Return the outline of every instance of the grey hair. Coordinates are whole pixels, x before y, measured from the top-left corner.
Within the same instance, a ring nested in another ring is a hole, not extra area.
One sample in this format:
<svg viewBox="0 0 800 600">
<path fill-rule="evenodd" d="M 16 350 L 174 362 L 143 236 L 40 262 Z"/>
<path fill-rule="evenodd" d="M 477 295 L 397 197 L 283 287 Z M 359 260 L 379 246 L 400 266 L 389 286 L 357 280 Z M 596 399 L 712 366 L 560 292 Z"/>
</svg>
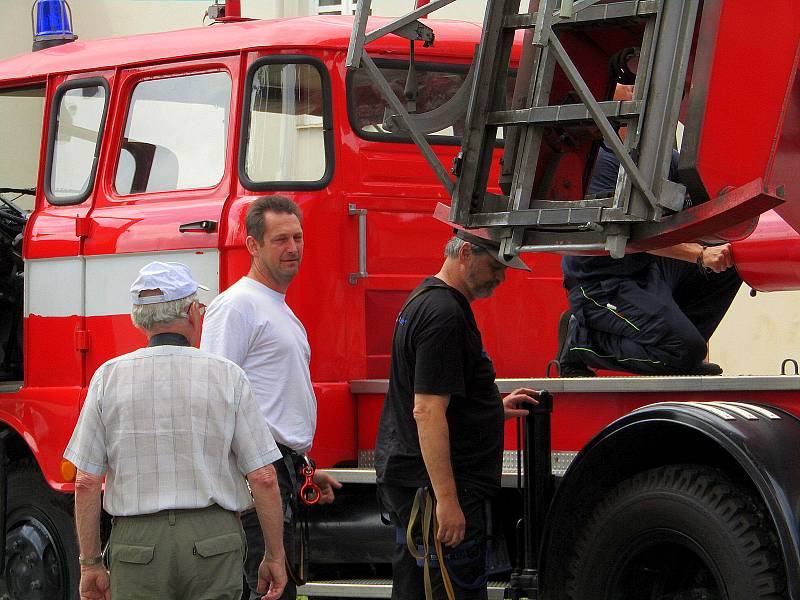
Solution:
<svg viewBox="0 0 800 600">
<path fill-rule="evenodd" d="M 479 254 L 488 252 L 484 248 L 468 242 L 454 235 L 447 243 L 444 250 L 444 256 L 447 258 L 457 259 L 461 248 L 465 245 L 469 245 L 470 249 L 473 254 Z"/>
<path fill-rule="evenodd" d="M 150 330 L 159 325 L 164 326 L 178 320 L 187 318 L 189 309 L 192 303 L 197 300 L 197 295 L 194 293 L 189 296 L 180 299 L 169 301 L 149 304 L 133 305 L 131 315 L 132 320 L 134 325 L 141 329 Z"/>
</svg>

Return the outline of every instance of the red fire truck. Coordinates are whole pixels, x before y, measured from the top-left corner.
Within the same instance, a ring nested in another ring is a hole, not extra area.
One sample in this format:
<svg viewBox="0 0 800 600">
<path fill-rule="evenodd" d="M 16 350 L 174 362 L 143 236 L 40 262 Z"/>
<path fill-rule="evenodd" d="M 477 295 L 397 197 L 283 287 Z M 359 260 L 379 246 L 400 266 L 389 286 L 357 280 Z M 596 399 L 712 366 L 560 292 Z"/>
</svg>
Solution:
<svg viewBox="0 0 800 600">
<path fill-rule="evenodd" d="M 353 70 L 352 18 L 333 16 L 250 22 L 230 12 L 215 27 L 62 45 L 0 62 L 3 155 L 0 218 L 3 277 L 0 283 L 0 506 L 5 592 L 12 599 L 77 598 L 77 549 L 71 513 L 74 467 L 61 459 L 93 372 L 101 363 L 146 342 L 130 323 L 127 290 L 138 268 L 155 258 L 182 261 L 209 287 L 205 302 L 247 272 L 243 217 L 253 196 L 281 192 L 302 206 L 307 243 L 304 264 L 287 299 L 308 330 L 320 422 L 311 455 L 346 484 L 334 504 L 310 510 L 311 581 L 301 590 L 312 596 L 389 597 L 388 563 L 395 532 L 380 522 L 371 464 L 396 312 L 421 278 L 436 271 L 451 228 L 431 217 L 438 203 L 451 203 L 449 176 L 432 169 L 412 141 L 426 141 L 429 157 L 462 170 L 474 163 L 460 149 L 475 120 L 462 109 L 445 125 L 440 118 L 405 127 L 401 112 L 431 116 L 474 101 L 475 51 L 483 30 L 472 23 L 408 19 L 394 34 L 368 41 L 369 60 L 384 77 L 393 101 L 365 68 Z M 514 422 L 507 425 L 503 502 L 511 551 L 529 597 L 585 599 L 590 588 L 597 598 L 800 599 L 800 443 L 799 376 L 542 379 L 556 348 L 556 321 L 566 305 L 558 254 L 525 254 L 531 274 L 510 273 L 493 298 L 474 307 L 503 392 L 522 385 L 550 390 L 556 399 L 529 446 L 545 442 L 526 472 L 537 501 L 530 505 L 518 490 L 518 437 Z M 651 222 L 632 248 L 738 229 L 735 260 L 747 283 L 760 290 L 797 289 L 798 177 L 800 82 L 796 82 L 800 14 L 791 0 L 776 1 L 770 11 L 753 9 L 738 1 L 706 0 L 701 15 L 687 27 L 695 55 L 712 57 L 704 91 L 709 110 L 698 113 L 696 174 L 714 173 L 706 213 L 663 226 Z M 587 18 L 592 2 L 576 2 L 564 46 L 589 60 L 594 95 L 603 96 L 609 57 L 628 47 L 641 47 L 662 2 L 602 2 L 604 17 Z M 545 188 L 558 201 L 579 201 L 601 129 L 577 115 L 549 125 L 542 164 L 553 164 Z M 482 177 L 498 196 L 504 141 L 492 130 Z M 508 71 L 522 75 L 522 36 L 511 33 L 500 58 Z M 600 110 L 614 119 L 632 119 L 639 105 L 605 102 Z M 727 76 L 742 79 L 747 95 L 720 100 Z M 568 113 L 572 88 L 562 72 L 553 88 Z M 378 31 L 390 21 L 357 16 L 356 29 Z M 533 27 L 537 16 L 507 17 L 506 26 Z M 514 85 L 505 83 L 496 97 L 515 103 Z M 753 33 L 771 30 L 769 46 Z M 491 589 L 500 598 L 504 584 Z"/>
</svg>

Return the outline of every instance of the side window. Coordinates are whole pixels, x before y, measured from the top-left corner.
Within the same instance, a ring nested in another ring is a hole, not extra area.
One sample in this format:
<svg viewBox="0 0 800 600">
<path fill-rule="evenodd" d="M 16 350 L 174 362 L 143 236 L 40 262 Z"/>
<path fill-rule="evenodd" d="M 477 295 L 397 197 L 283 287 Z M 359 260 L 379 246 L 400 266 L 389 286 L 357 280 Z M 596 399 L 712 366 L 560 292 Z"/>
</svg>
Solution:
<svg viewBox="0 0 800 600">
<path fill-rule="evenodd" d="M 453 97 L 466 79 L 468 69 L 466 65 L 453 65 L 422 63 L 416 63 L 416 97 L 412 107 L 404 94 L 408 83 L 408 62 L 381 60 L 377 60 L 376 63 L 398 97 L 412 113 L 425 113 L 440 107 Z M 348 81 L 348 110 L 353 129 L 361 136 L 367 139 L 400 141 L 402 139 L 410 139 L 407 133 L 395 130 L 388 124 L 383 123 L 385 119 L 392 111 L 381 92 L 363 68 L 350 73 Z M 435 143 L 456 143 L 464 128 L 464 121 L 463 117 L 454 124 L 441 131 L 429 135 Z"/>
<path fill-rule="evenodd" d="M 244 186 L 251 190 L 282 189 L 306 189 L 324 187 L 330 178 L 333 164 L 330 89 L 328 74 L 321 62 L 309 57 L 295 57 L 282 56 L 263 58 L 252 65 L 248 74 L 243 117 L 239 165 L 240 177 Z"/>
<path fill-rule="evenodd" d="M 115 176 L 115 191 L 121 195 L 214 187 L 224 175 L 227 135 L 230 111 L 231 79 L 226 71 L 146 80 L 137 84 L 132 93 Z"/>
<path fill-rule="evenodd" d="M 377 58 L 375 62 L 397 97 L 411 114 L 429 113 L 441 107 L 455 96 L 466 80 L 468 73 L 468 65 L 415 62 L 416 81 L 412 89 L 416 95 L 412 100 L 406 97 L 406 90 L 409 86 L 409 62 Z M 348 73 L 347 88 L 348 114 L 352 128 L 359 136 L 369 140 L 401 142 L 411 142 L 410 134 L 386 117 L 391 117 L 394 112 L 364 68 Z M 463 115 L 454 123 L 441 130 L 427 134 L 428 142 L 440 144 L 460 144 L 465 125 L 465 119 Z M 506 103 L 510 106 L 517 71 L 511 70 L 507 82 Z M 497 140 L 503 140 L 503 128 L 497 130 Z"/>
<path fill-rule="evenodd" d="M 45 194 L 50 203 L 56 205 L 68 205 L 81 203 L 89 196 L 94 181 L 108 102 L 108 84 L 104 79 L 91 78 L 63 83 L 56 92 L 53 105 L 45 175 Z"/>
</svg>

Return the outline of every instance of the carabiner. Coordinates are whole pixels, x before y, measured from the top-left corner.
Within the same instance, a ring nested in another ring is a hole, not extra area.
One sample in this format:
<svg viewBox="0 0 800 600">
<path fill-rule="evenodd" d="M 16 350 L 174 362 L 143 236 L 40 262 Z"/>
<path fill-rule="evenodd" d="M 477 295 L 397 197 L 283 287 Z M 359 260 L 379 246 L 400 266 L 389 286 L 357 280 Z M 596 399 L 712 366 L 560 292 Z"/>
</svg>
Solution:
<svg viewBox="0 0 800 600">
<path fill-rule="evenodd" d="M 315 468 L 309 459 L 304 456 L 305 463 L 302 468 L 301 472 L 305 480 L 300 489 L 299 496 L 303 503 L 310 506 L 318 503 L 321 497 L 321 490 L 317 484 L 312 480 L 315 472 Z"/>
</svg>

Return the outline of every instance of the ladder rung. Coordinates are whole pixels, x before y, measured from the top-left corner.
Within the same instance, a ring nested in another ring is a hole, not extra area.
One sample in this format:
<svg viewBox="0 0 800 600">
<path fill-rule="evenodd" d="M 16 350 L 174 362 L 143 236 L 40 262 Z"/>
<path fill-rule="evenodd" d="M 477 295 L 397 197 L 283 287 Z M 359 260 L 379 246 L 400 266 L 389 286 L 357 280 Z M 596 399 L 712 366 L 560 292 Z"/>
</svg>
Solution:
<svg viewBox="0 0 800 600">
<path fill-rule="evenodd" d="M 308 582 L 297 590 L 298 596 L 307 596 L 312 599 L 317 597 L 362 598 L 391 598 L 392 583 L 391 579 L 351 579 L 349 580 L 335 580 Z M 488 599 L 493 600 L 502 600 L 507 583 L 500 581 L 488 583 Z"/>
<path fill-rule="evenodd" d="M 554 26 L 565 24 L 588 24 L 617 19 L 634 18 L 641 18 L 657 14 L 657 2 L 653 0 L 641 1 L 625 0 L 606 4 L 597 4 L 576 11 L 573 17 L 568 19 L 558 18 L 554 21 Z M 537 13 L 529 13 L 507 16 L 503 22 L 504 28 L 513 30 L 534 28 L 537 21 Z"/>
<path fill-rule="evenodd" d="M 584 104 L 566 104 L 564 105 L 546 106 L 515 110 L 496 111 L 489 114 L 487 120 L 487 126 L 538 124 L 543 125 L 588 122 L 594 121 L 588 109 Z M 602 111 L 608 118 L 629 119 L 640 116 L 641 106 L 641 101 L 605 101 L 598 103 Z"/>
<path fill-rule="evenodd" d="M 570 226 L 579 227 L 589 223 L 599 223 L 602 218 L 602 214 L 605 209 L 598 207 L 580 207 L 577 202 L 568 202 L 564 204 L 571 204 L 575 206 L 568 208 L 534 209 L 518 210 L 511 212 L 480 213 L 472 215 L 468 227 L 505 227 L 524 226 L 535 227 Z"/>
</svg>

